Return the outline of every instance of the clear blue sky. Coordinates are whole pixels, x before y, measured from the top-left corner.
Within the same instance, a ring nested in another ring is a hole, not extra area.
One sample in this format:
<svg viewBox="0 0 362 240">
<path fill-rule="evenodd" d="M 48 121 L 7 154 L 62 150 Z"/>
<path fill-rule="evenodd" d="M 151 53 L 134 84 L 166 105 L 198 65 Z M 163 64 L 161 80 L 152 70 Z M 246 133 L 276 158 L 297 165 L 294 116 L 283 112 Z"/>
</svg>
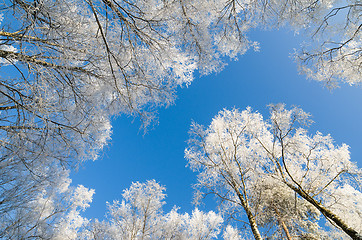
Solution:
<svg viewBox="0 0 362 240">
<path fill-rule="evenodd" d="M 201 124 L 208 125 L 213 117 L 222 109 L 234 107 L 244 109 L 249 106 L 266 116 L 268 112 L 267 105 L 271 103 L 286 103 L 288 107 L 295 105 L 312 114 L 314 123 L 310 129 L 312 133 L 319 131 L 325 134 L 330 133 L 338 145 L 345 143 L 350 145 L 351 156 L 353 161 L 358 162 L 358 166 L 362 168 L 362 87 L 343 85 L 331 92 L 320 83 L 311 80 L 307 80 L 305 76 L 298 74 L 296 63 L 289 57 L 294 48 L 298 48 L 300 39 L 291 32 L 283 31 L 254 32 L 250 35 L 251 39 L 260 43 L 261 48 L 260 52 L 250 51 L 235 61 L 229 63 L 222 72 L 198 78 L 188 87 L 178 89 L 178 97 L 174 105 L 164 109 L 159 109 L 159 123 L 145 135 L 139 129 L 139 120 L 124 116 L 119 117 L 113 121 L 113 135 L 110 145 L 105 150 L 101 158 L 94 162 L 88 162 L 77 172 L 72 174 L 73 184 L 81 184 L 87 187 L 95 189 L 96 193 L 90 208 L 85 213 L 85 217 L 103 219 L 106 212 L 106 203 L 121 198 L 122 190 L 129 187 L 132 182 L 137 181 L 143 182 L 149 179 L 154 179 L 166 187 L 166 211 L 170 210 L 174 205 L 181 207 L 180 212 L 189 212 L 195 207 L 191 204 L 192 198 L 192 184 L 196 182 L 196 174 L 186 167 L 184 152 L 188 138 L 188 131 L 192 120 Z"/>
</svg>

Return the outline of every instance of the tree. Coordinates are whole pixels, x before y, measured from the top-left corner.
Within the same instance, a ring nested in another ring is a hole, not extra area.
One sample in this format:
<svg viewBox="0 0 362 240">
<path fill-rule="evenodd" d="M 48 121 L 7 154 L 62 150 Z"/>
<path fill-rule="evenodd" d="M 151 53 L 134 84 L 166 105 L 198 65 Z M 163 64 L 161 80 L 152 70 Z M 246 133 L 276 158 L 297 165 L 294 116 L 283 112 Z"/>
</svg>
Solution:
<svg viewBox="0 0 362 240">
<path fill-rule="evenodd" d="M 70 186 L 71 181 L 68 175 L 68 171 L 59 174 L 58 181 L 45 186 L 40 186 L 43 188 L 37 190 L 35 198 L 29 199 L 27 197 L 29 193 L 25 193 L 23 196 L 27 202 L 21 204 L 11 211 L 0 215 L 0 238 L 4 239 L 76 239 L 80 230 L 88 223 L 88 220 L 80 215 L 81 211 L 85 210 L 89 205 L 95 190 L 88 189 L 81 185 L 76 187 Z"/>
<path fill-rule="evenodd" d="M 176 1 L 141 1 L 87 0 L 35 1 L 11 0 L 3 2 L 1 6 L 0 53 L 0 134 L 1 170 L 0 191 L 0 214 L 12 214 L 17 209 L 36 199 L 42 188 L 58 181 L 62 169 L 76 166 L 84 160 L 95 159 L 110 137 L 111 132 L 110 117 L 120 114 L 139 115 L 146 126 L 152 121 L 154 109 L 159 106 L 167 106 L 173 102 L 175 87 L 189 84 L 193 78 L 192 74 L 198 67 L 204 74 L 219 70 L 223 66 L 221 57 L 225 55 L 236 56 L 238 52 L 244 52 L 250 43 L 245 39 L 223 38 L 219 45 L 228 46 L 228 41 L 233 41 L 233 49 L 218 51 L 209 31 L 217 21 L 217 3 Z"/>
<path fill-rule="evenodd" d="M 96 158 L 110 137 L 111 132 L 110 117 L 121 114 L 139 115 L 146 126 L 152 121 L 155 107 L 169 105 L 173 101 L 175 88 L 180 85 L 188 85 L 192 80 L 192 72 L 199 67 L 205 73 L 218 70 L 221 65 L 220 55 L 210 43 L 212 38 L 208 33 L 208 27 L 217 20 L 215 14 L 210 15 L 202 3 L 189 4 L 185 2 L 138 1 L 134 2 L 106 0 L 95 1 L 79 0 L 44 1 L 40 0 L 30 1 L 15 0 L 2 2 L 1 11 L 2 20 L 0 34 L 0 75 L 0 132 L 1 172 L 0 213 L 4 214 L 37 197 L 38 185 L 47 185 L 57 177 L 50 169 L 74 167 L 82 161 Z M 210 21 L 204 21 L 206 16 Z M 25 193 L 28 197 L 22 198 Z"/>
<path fill-rule="evenodd" d="M 360 2 L 355 0 L 341 7 L 330 1 L 250 1 L 226 0 L 222 1 L 204 0 L 161 1 L 74 0 L 47 1 L 39 0 L 6 0 L 1 3 L 0 56 L 0 174 L 0 214 L 10 214 L 18 208 L 37 198 L 41 188 L 55 182 L 64 168 L 73 167 L 85 160 L 96 158 L 111 136 L 111 117 L 120 114 L 140 116 L 145 126 L 151 123 L 157 107 L 170 105 L 174 100 L 176 87 L 190 84 L 193 79 L 193 74 L 197 69 L 203 74 L 220 71 L 224 65 L 225 57 L 235 58 L 257 44 L 248 39 L 247 32 L 250 28 L 276 26 L 294 23 L 293 27 L 298 30 L 314 25 L 316 40 L 319 35 L 327 44 L 335 36 L 332 32 L 336 22 L 331 20 L 335 14 L 346 10 L 346 23 L 338 47 L 323 43 L 315 52 L 303 54 L 300 59 L 309 63 L 317 58 L 318 64 L 307 64 L 304 70 L 319 80 L 329 80 L 335 76 L 351 83 L 357 83 L 360 75 Z"/>
<path fill-rule="evenodd" d="M 337 87 L 339 82 L 347 83 L 350 85 L 359 85 L 361 81 L 362 46 L 361 45 L 362 32 L 361 15 L 362 5 L 360 1 L 355 0 L 338 3 L 329 9 L 328 13 L 318 20 L 318 23 L 312 32 L 313 34 L 313 42 L 302 49 L 296 59 L 302 64 L 301 67 L 302 72 L 306 73 L 309 78 L 324 82 L 328 87 L 333 88 Z"/>
<path fill-rule="evenodd" d="M 309 135 L 306 128 L 310 122 L 308 114 L 297 108 L 286 110 L 283 105 L 270 105 L 270 119 L 264 120 L 258 112 L 252 112 L 250 108 L 241 112 L 237 110 L 223 110 L 214 118 L 208 129 L 196 124 L 192 125 L 189 146 L 185 151 L 185 155 L 192 169 L 199 172 L 197 186 L 199 190 L 214 194 L 223 204 L 223 211 L 230 214 L 232 218 L 240 217 L 241 209 L 245 212 L 255 239 L 262 239 L 262 228 L 274 222 L 272 229 L 277 227 L 278 235 L 284 235 L 290 240 L 294 236 L 302 238 L 315 236 L 318 238 L 324 235 L 323 230 L 319 225 L 318 218 L 321 213 L 335 227 L 354 239 L 361 239 L 362 226 L 359 221 L 362 212 L 361 205 L 362 197 L 360 181 L 361 171 L 349 158 L 348 145 L 335 146 L 332 139 L 329 135 L 325 136 L 318 132 L 314 135 Z"/>
<path fill-rule="evenodd" d="M 173 102 L 175 87 L 189 84 L 193 78 L 192 74 L 197 68 L 204 74 L 222 70 L 224 56 L 235 58 L 256 44 L 246 38 L 249 28 L 291 25 L 297 30 L 313 27 L 316 39 L 320 36 L 324 42 L 317 52 L 304 52 L 300 58 L 310 64 L 302 68 L 313 78 L 329 82 L 336 76 L 352 83 L 358 83 L 360 76 L 360 29 L 358 25 L 361 5 L 357 0 L 352 0 L 345 6 L 336 5 L 335 1 L 236 1 L 213 1 L 209 0 L 195 1 L 135 1 L 93 0 L 31 1 L 13 0 L 3 2 L 1 12 L 3 20 L 0 32 L 1 86 L 0 106 L 1 112 L 0 127 L 3 155 L 7 159 L 24 149 L 29 156 L 19 158 L 29 159 L 45 155 L 54 157 L 64 165 L 84 159 L 95 158 L 111 135 L 109 117 L 122 113 L 141 116 L 146 126 L 152 119 L 155 106 L 168 105 Z M 337 46 L 331 47 L 329 38 L 337 35 L 330 31 L 337 25 L 331 19 L 342 12 L 346 12 L 343 35 L 337 37 L 349 39 Z M 29 147 L 25 142 L 33 142 Z M 315 70 L 307 66 L 316 66 Z M 58 149 L 70 149 L 65 152 Z"/>
<path fill-rule="evenodd" d="M 246 1 L 233 0 L 229 1 L 220 1 L 219 10 L 219 18 L 220 28 L 224 34 L 221 39 L 226 38 L 233 38 L 230 36 L 245 36 L 245 32 L 240 31 L 240 29 L 249 28 L 262 28 L 273 29 L 287 26 L 297 33 L 301 32 L 306 36 L 304 46 L 295 52 L 295 58 L 299 65 L 301 72 L 305 73 L 309 78 L 322 82 L 331 89 L 337 87 L 339 82 L 346 83 L 353 85 L 360 84 L 361 80 L 362 47 L 361 42 L 362 32 L 361 17 L 362 5 L 359 0 L 336 1 L 334 0 L 305 0 L 301 1 L 293 0 L 283 0 L 279 1 L 271 0 L 258 0 Z M 232 49 L 236 46 L 230 44 L 224 49 Z"/>
<path fill-rule="evenodd" d="M 219 235 L 223 218 L 212 211 L 205 213 L 196 208 L 191 214 L 179 214 L 176 206 L 168 213 L 163 213 L 162 207 L 165 203 L 164 200 L 165 196 L 164 191 L 166 189 L 153 180 L 144 183 L 134 182 L 130 187 L 124 191 L 122 202 L 116 201 L 108 205 L 108 221 L 104 221 L 100 222 L 96 220 L 89 224 L 88 229 L 81 234 L 87 239 L 125 239 L 129 240 L 136 239 L 206 239 L 215 239 Z M 240 238 L 236 229 L 228 226 L 224 234 L 225 239 L 231 240 Z"/>
</svg>

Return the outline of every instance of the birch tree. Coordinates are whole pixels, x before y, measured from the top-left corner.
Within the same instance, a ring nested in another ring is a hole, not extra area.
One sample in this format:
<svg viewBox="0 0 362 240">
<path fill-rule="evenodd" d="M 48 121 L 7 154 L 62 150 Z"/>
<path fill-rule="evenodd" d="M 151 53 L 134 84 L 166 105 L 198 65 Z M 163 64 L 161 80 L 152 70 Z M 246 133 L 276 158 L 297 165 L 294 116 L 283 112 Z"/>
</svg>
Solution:
<svg viewBox="0 0 362 240">
<path fill-rule="evenodd" d="M 85 160 L 96 159 L 99 153 L 110 137 L 111 132 L 110 119 L 114 115 L 127 114 L 140 116 L 145 126 L 152 121 L 155 108 L 162 105 L 167 106 L 173 102 L 176 86 L 187 85 L 193 80 L 192 73 L 198 68 L 205 73 L 216 71 L 222 66 L 221 56 L 211 44 L 213 40 L 207 29 L 217 20 L 214 6 L 211 14 L 202 3 L 143 1 L 134 2 L 69 0 L 53 1 L 29 1 L 15 0 L 2 2 L 1 9 L 0 51 L 1 65 L 0 93 L 1 177 L 1 193 L 0 209 L 14 209 L 20 202 L 25 192 L 29 193 L 29 199 L 36 196 L 37 184 L 48 184 L 47 179 L 53 178 L 49 169 L 72 167 Z M 239 42 L 240 46 L 249 45 L 244 42 Z M 12 201 L 14 206 L 7 205 Z M 13 198 L 6 196 L 19 196 Z"/>
<path fill-rule="evenodd" d="M 174 1 L 138 1 L 134 2 L 106 0 L 99 1 L 75 0 L 47 1 L 37 0 L 33 1 L 11 0 L 1 2 L 0 58 L 0 151 L 1 155 L 0 166 L 1 175 L 0 184 L 0 214 L 11 214 L 19 208 L 36 199 L 42 188 L 57 181 L 60 171 L 52 170 L 75 167 L 83 161 L 96 158 L 110 137 L 111 132 L 110 117 L 120 114 L 128 114 L 141 117 L 144 126 L 152 122 L 155 107 L 168 105 L 173 102 L 176 86 L 187 85 L 193 80 L 193 73 L 197 68 L 204 74 L 220 70 L 223 65 L 221 57 L 225 55 L 234 56 L 250 47 L 246 38 L 233 42 L 233 49 L 219 53 L 216 48 L 210 31 L 218 19 L 216 3 Z M 223 39 L 222 44 L 227 45 L 227 41 Z"/>
<path fill-rule="evenodd" d="M 128 240 L 145 239 L 189 239 L 193 240 L 210 239 L 217 239 L 221 231 L 223 220 L 221 216 L 212 211 L 204 213 L 196 208 L 191 214 L 185 213 L 181 215 L 176 206 L 168 213 L 163 212 L 162 207 L 165 203 L 164 201 L 165 195 L 163 187 L 153 180 L 142 183 L 136 182 L 123 192 L 123 201 L 114 201 L 108 204 L 108 219 L 101 222 L 97 220 L 93 221 L 82 234 L 87 239 L 124 239 Z M 234 240 L 241 239 L 238 231 L 229 225 L 224 232 L 224 238 L 228 240 Z"/>
<path fill-rule="evenodd" d="M 161 105 L 166 106 L 173 102 L 176 86 L 191 84 L 193 73 L 197 69 L 206 74 L 223 69 L 225 56 L 235 58 L 257 44 L 248 39 L 247 33 L 250 28 L 290 25 L 297 31 L 311 28 L 316 40 L 321 39 L 322 44 L 314 43 L 316 51 L 303 52 L 299 58 L 306 63 L 302 69 L 311 77 L 332 83 L 339 78 L 351 84 L 358 83 L 360 78 L 360 3 L 356 0 L 351 0 L 341 5 L 332 0 L 314 1 L 310 0 L 300 1 L 214 1 L 210 0 L 196 1 L 134 1 L 92 0 L 30 1 L 15 0 L 3 2 L 1 10 L 2 18 L 0 35 L 1 79 L 1 131 L 5 155 L 19 153 L 17 146 L 32 142 L 32 149 L 27 150 L 37 156 L 46 153 L 54 156 L 64 164 L 75 156 L 79 159 L 95 158 L 110 136 L 109 118 L 120 113 L 140 116 L 146 126 L 152 121 L 154 108 Z M 44 138 L 50 144 L 56 142 L 58 146 L 76 146 L 61 155 L 56 148 L 47 147 Z M 334 21 L 334 15 L 343 14 L 345 22 L 337 35 L 331 30 L 341 25 L 339 21 Z"/>
<path fill-rule="evenodd" d="M 211 125 L 206 128 L 200 125 L 194 124 L 191 129 L 191 138 L 185 154 L 191 168 L 199 173 L 197 186 L 200 192 L 195 196 L 202 197 L 202 193 L 213 193 L 222 204 L 222 211 L 232 218 L 241 220 L 244 211 L 255 239 L 261 239 L 269 234 L 265 227 L 272 225 L 271 229 L 276 229 L 274 236 L 284 236 L 290 239 L 307 237 L 336 239 L 323 233 L 329 229 L 319 225 L 318 218 L 322 215 L 339 231 L 343 232 L 353 239 L 361 239 L 361 207 L 362 195 L 360 187 L 361 177 L 361 170 L 349 159 L 348 145 L 335 146 L 330 135 L 325 136 L 318 132 L 313 135 L 308 134 L 307 127 L 310 122 L 308 114 L 297 108 L 285 109 L 283 105 L 270 105 L 270 118 L 264 120 L 261 114 L 257 112 L 252 112 L 250 108 L 244 111 L 234 110 L 223 110 L 213 119 Z"/>
<path fill-rule="evenodd" d="M 362 73 L 361 67 L 362 59 L 362 48 L 361 44 L 362 32 L 361 16 L 362 6 L 361 1 L 355 0 L 338 2 L 325 13 L 323 18 L 318 19 L 318 24 L 315 24 L 311 32 L 313 37 L 311 43 L 306 45 L 303 49 L 300 50 L 296 59 L 300 63 L 301 71 L 305 73 L 310 78 L 324 83 L 330 88 L 338 87 L 340 82 L 352 85 L 360 85 Z"/>
<path fill-rule="evenodd" d="M 151 123 L 156 106 L 168 106 L 174 101 L 176 86 L 191 84 L 195 69 L 205 74 L 220 71 L 224 65 L 225 56 L 235 58 L 257 44 L 247 38 L 248 29 L 278 27 L 290 24 L 296 31 L 309 30 L 316 40 L 309 52 L 305 51 L 297 58 L 306 63 L 301 67 L 310 77 L 333 84 L 338 78 L 353 84 L 360 81 L 360 14 L 361 4 L 356 0 L 339 3 L 332 0 L 314 1 L 310 0 L 300 1 L 216 1 L 212 0 L 192 1 L 135 1 L 91 0 L 33 1 L 11 0 L 2 2 L 0 38 L 1 89 L 0 104 L 1 112 L 0 127 L 3 156 L 16 155 L 20 150 L 19 146 L 35 156 L 52 155 L 65 165 L 72 159 L 84 159 L 95 158 L 111 135 L 109 117 L 119 114 L 139 115 L 146 126 Z M 24 142 L 32 142 L 32 146 L 25 146 Z M 62 153 L 58 151 L 65 148 L 70 150 Z M 337 29 L 340 34 L 335 34 L 332 29 Z M 344 22 L 335 19 L 335 15 Z"/>
<path fill-rule="evenodd" d="M 140 117 L 145 126 L 153 121 L 157 107 L 173 104 L 177 87 L 191 84 L 195 70 L 205 74 L 221 71 L 228 57 L 235 59 L 250 48 L 258 48 L 258 44 L 248 39 L 247 33 L 249 29 L 263 27 L 290 25 L 296 30 L 312 29 L 311 33 L 317 41 L 297 59 L 306 64 L 302 68 L 309 76 L 332 84 L 339 79 L 354 85 L 360 81 L 361 51 L 360 11 L 361 7 L 359 0 L 349 0 L 342 6 L 331 0 L 315 1 L 310 0 L 300 1 L 231 1 L 201 0 L 164 1 L 69 0 L 52 1 L 35 0 L 5 0 L 1 2 L 0 49 L 0 188 L 0 214 L 8 214 L 36 199 L 42 187 L 57 181 L 60 169 L 73 167 L 85 160 L 96 158 L 111 136 L 110 120 L 113 115 L 126 114 Z M 333 16 L 342 14 L 345 25 L 338 28 L 340 21 Z M 339 34 L 334 34 L 333 29 L 338 29 Z"/>
<path fill-rule="evenodd" d="M 81 185 L 76 187 L 72 186 L 68 171 L 57 174 L 60 174 L 56 182 L 49 183 L 45 186 L 41 186 L 41 189 L 37 189 L 34 198 L 28 199 L 28 193 L 24 193 L 25 202 L 17 206 L 12 211 L 8 211 L 0 215 L 0 239 L 77 239 L 82 228 L 88 224 L 88 220 L 81 216 L 81 212 L 88 208 L 95 190 L 88 189 Z"/>
</svg>

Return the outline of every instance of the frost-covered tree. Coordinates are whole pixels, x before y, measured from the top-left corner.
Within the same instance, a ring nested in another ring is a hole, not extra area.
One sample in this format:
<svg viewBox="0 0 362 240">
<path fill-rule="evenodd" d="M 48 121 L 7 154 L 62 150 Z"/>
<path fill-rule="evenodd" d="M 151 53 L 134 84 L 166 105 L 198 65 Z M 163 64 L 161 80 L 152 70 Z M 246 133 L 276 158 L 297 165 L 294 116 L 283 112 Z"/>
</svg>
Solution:
<svg viewBox="0 0 362 240">
<path fill-rule="evenodd" d="M 175 207 L 168 213 L 163 212 L 162 207 L 165 203 L 164 201 L 165 195 L 163 187 L 153 180 L 142 183 L 136 182 L 123 192 L 123 201 L 115 201 L 111 204 L 108 204 L 108 219 L 104 221 L 100 222 L 96 220 L 90 223 L 87 228 L 82 234 L 82 237 L 86 239 L 123 239 L 127 240 L 146 239 L 158 239 L 199 240 L 216 239 L 220 233 L 223 221 L 222 217 L 211 211 L 206 213 L 201 211 L 196 208 L 190 215 L 188 213 L 182 214 L 178 213 L 178 209 Z M 228 225 L 224 232 L 224 239 L 231 240 L 237 240 L 241 239 L 238 231 Z"/>
<path fill-rule="evenodd" d="M 267 28 L 289 24 L 296 30 L 308 29 L 315 37 L 315 50 L 303 53 L 299 58 L 308 63 L 303 68 L 311 77 L 324 81 L 333 82 L 335 78 L 342 79 L 352 84 L 360 81 L 361 66 L 360 15 L 361 5 L 358 0 L 351 0 L 340 3 L 333 0 L 276 1 L 244 0 L 213 0 L 153 1 L 77 0 L 41 1 L 8 0 L 1 3 L 0 52 L 0 115 L 1 152 L 5 162 L 11 158 L 23 159 L 31 170 L 30 159 L 54 158 L 65 165 L 74 160 L 94 158 L 110 136 L 109 117 L 122 113 L 140 115 L 145 125 L 150 123 L 155 107 L 172 103 L 176 86 L 189 84 L 193 80 L 192 73 L 198 69 L 204 74 L 222 70 L 224 56 L 235 58 L 256 44 L 247 38 L 247 30 L 258 27 Z"/>
<path fill-rule="evenodd" d="M 191 131 L 191 138 L 185 154 L 191 168 L 199 173 L 197 186 L 200 191 L 197 196 L 202 196 L 202 192 L 213 193 L 221 201 L 222 210 L 232 218 L 241 220 L 244 211 L 256 239 L 262 239 L 262 235 L 280 237 L 285 236 L 289 239 L 295 237 L 302 238 L 338 238 L 324 233 L 333 226 L 325 227 L 320 226 L 318 221 L 319 215 L 323 215 L 338 231 L 343 232 L 354 239 L 361 239 L 362 225 L 360 221 L 362 212 L 361 171 L 350 159 L 347 145 L 335 146 L 330 135 L 325 136 L 318 132 L 313 135 L 308 134 L 309 115 L 297 108 L 285 109 L 283 105 L 272 105 L 270 118 L 264 120 L 261 114 L 254 112 L 249 108 L 243 111 L 235 110 L 223 110 L 213 119 L 210 126 L 206 128 L 200 125 L 193 124 Z"/>
<path fill-rule="evenodd" d="M 1 19 L 0 33 L 0 214 L 8 214 L 30 201 L 36 199 L 41 188 L 57 181 L 62 170 L 53 170 L 75 165 L 87 159 L 95 159 L 111 135 L 110 117 L 119 114 L 128 114 L 140 117 L 146 126 L 151 122 L 157 107 L 170 105 L 174 101 L 176 87 L 192 83 L 194 71 L 199 70 L 203 75 L 223 69 L 225 57 L 235 58 L 257 44 L 248 39 L 247 32 L 250 28 L 290 25 L 296 30 L 311 29 L 317 42 L 313 43 L 309 52 L 304 52 L 299 58 L 307 63 L 303 68 L 310 76 L 322 81 L 334 82 L 336 77 L 352 84 L 359 82 L 361 61 L 360 1 L 351 0 L 336 4 L 334 0 L 305 0 L 301 1 L 247 0 L 137 0 L 133 1 L 103 0 L 2 0 L 0 8 Z M 345 24 L 341 27 L 339 19 L 343 19 Z M 338 35 L 333 32 L 338 25 Z M 345 17 L 338 17 L 342 13 Z"/>
<path fill-rule="evenodd" d="M 142 183 L 137 182 L 132 184 L 129 189 L 124 190 L 122 202 L 116 201 L 108 205 L 107 220 L 101 221 L 88 219 L 82 216 L 82 211 L 89 207 L 94 193 L 94 189 L 88 189 L 81 185 L 74 187 L 70 185 L 71 181 L 66 170 L 56 182 L 43 188 L 34 199 L 28 202 L 9 214 L 0 215 L 0 239 L 7 239 L 84 239 L 123 239 L 127 240 L 148 239 L 161 239 L 198 240 L 217 239 L 223 228 L 223 218 L 212 211 L 204 213 L 196 208 L 190 214 L 186 213 L 182 214 L 178 212 L 178 208 L 174 207 L 169 213 L 163 213 L 163 208 L 166 189 L 153 180 Z M 228 224 L 223 231 L 223 239 L 228 240 L 241 240 L 240 232 Z"/>
<path fill-rule="evenodd" d="M 362 3 L 358 0 L 350 0 L 346 1 L 338 1 L 329 8 L 328 12 L 324 14 L 323 18 L 318 19 L 311 32 L 313 36 L 312 42 L 308 44 L 298 53 L 297 60 L 301 65 L 302 72 L 306 73 L 309 78 L 324 82 L 328 87 L 332 88 L 337 87 L 339 82 L 347 83 L 350 85 L 360 85 L 362 78 L 362 26 L 361 21 Z"/>
<path fill-rule="evenodd" d="M 292 25 L 295 30 L 310 29 L 323 44 L 313 44 L 318 50 L 303 53 L 301 59 L 313 64 L 302 68 L 313 78 L 330 81 L 337 76 L 351 83 L 357 83 L 360 78 L 360 31 L 359 20 L 361 4 L 356 0 L 346 1 L 342 7 L 332 0 L 276 1 L 245 0 L 219 1 L 212 0 L 162 1 L 154 0 L 150 1 L 80 0 L 40 1 L 9 0 L 2 3 L 1 10 L 2 21 L 0 30 L 1 86 L 0 104 L 1 112 L 0 127 L 3 143 L 11 146 L 6 151 L 17 152 L 18 142 L 33 142 L 31 149 L 37 156 L 43 147 L 45 137 L 49 143 L 57 142 L 56 146 L 76 146 L 69 152 L 61 154 L 54 153 L 58 159 L 65 161 L 74 153 L 83 157 L 95 156 L 110 134 L 109 117 L 118 113 L 138 114 L 148 125 L 155 106 L 171 104 L 174 98 L 174 91 L 177 86 L 188 84 L 192 81 L 192 74 L 197 68 L 203 73 L 219 71 L 223 65 L 222 56 L 229 56 L 234 58 L 255 44 L 246 37 L 249 28 Z M 343 31 L 338 28 L 339 35 L 331 31 L 341 24 L 331 19 L 345 12 Z M 314 70 L 308 66 L 317 66 Z M 336 40 L 330 37 L 341 38 Z"/>
<path fill-rule="evenodd" d="M 121 113 L 141 116 L 144 125 L 150 124 L 156 106 L 172 104 L 175 88 L 180 85 L 188 85 L 192 80 L 192 72 L 198 68 L 205 74 L 222 68 L 221 55 L 234 56 L 243 51 L 249 46 L 249 41 L 235 41 L 234 46 L 240 46 L 235 50 L 219 53 L 209 31 L 217 20 L 216 3 L 171 1 L 143 1 L 85 0 L 35 1 L 10 0 L 1 2 L 0 49 L 0 174 L 0 213 L 6 213 L 35 198 L 41 186 L 56 180 L 57 174 L 51 170 L 75 165 L 83 160 L 95 159 L 111 135 L 110 117 Z M 227 45 L 227 40 L 221 42 Z"/>
<path fill-rule="evenodd" d="M 87 208 L 92 200 L 94 190 L 88 189 L 81 185 L 76 187 L 70 186 L 71 181 L 68 176 L 68 171 L 59 174 L 60 175 L 56 182 L 53 182 L 46 186 L 44 186 L 36 192 L 35 198 L 27 199 L 27 202 L 18 206 L 10 212 L 0 214 L 0 239 L 77 239 L 78 233 L 80 229 L 88 224 L 88 220 L 81 216 L 81 212 Z"/>
<path fill-rule="evenodd" d="M 290 25 L 297 30 L 312 28 L 314 35 L 324 44 L 314 44 L 318 50 L 303 53 L 300 59 L 313 64 L 302 67 L 311 77 L 330 82 L 336 77 L 351 83 L 357 83 L 360 78 L 360 28 L 359 21 L 361 4 L 356 0 L 346 1 L 342 7 L 332 0 L 314 1 L 310 0 L 300 1 L 216 1 L 212 0 L 192 1 L 142 1 L 87 0 L 35 1 L 11 0 L 2 2 L 1 11 L 2 20 L 0 34 L 1 91 L 0 106 L 2 114 L 0 129 L 4 145 L 10 146 L 5 151 L 12 153 L 17 152 L 18 143 L 32 142 L 29 152 L 39 155 L 45 145 L 57 142 L 56 146 L 76 146 L 69 152 L 58 154 L 55 147 L 52 154 L 65 162 L 75 155 L 87 158 L 96 156 L 110 134 L 109 117 L 118 113 L 138 114 L 148 125 L 155 106 L 171 104 L 173 100 L 175 87 L 192 82 L 192 74 L 197 68 L 203 73 L 219 71 L 223 65 L 222 56 L 229 56 L 234 58 L 256 44 L 247 39 L 247 30 L 251 28 Z M 342 35 L 331 31 L 341 24 L 333 18 L 341 12 L 345 13 Z M 317 66 L 313 70 L 307 66 Z"/>
</svg>

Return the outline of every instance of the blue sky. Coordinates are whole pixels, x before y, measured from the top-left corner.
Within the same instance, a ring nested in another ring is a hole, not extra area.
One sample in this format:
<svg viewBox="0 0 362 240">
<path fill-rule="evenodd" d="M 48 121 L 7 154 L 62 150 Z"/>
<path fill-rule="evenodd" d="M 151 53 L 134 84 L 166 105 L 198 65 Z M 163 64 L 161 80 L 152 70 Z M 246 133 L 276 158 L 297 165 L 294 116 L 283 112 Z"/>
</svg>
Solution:
<svg viewBox="0 0 362 240">
<path fill-rule="evenodd" d="M 184 157 L 184 150 L 187 144 L 189 128 L 192 120 L 200 124 L 208 125 L 216 114 L 224 108 L 234 108 L 245 109 L 248 105 L 265 116 L 269 115 L 267 105 L 271 103 L 285 103 L 288 107 L 295 105 L 312 114 L 313 124 L 310 129 L 311 133 L 319 131 L 325 134 L 330 134 L 338 145 L 345 143 L 350 145 L 351 157 L 353 161 L 358 162 L 358 166 L 362 168 L 362 87 L 343 85 L 331 92 L 320 83 L 311 80 L 307 80 L 305 75 L 298 74 L 297 66 L 290 57 L 294 48 L 298 48 L 301 41 L 300 37 L 289 31 L 281 30 L 279 31 L 255 31 L 250 34 L 251 39 L 260 43 L 261 48 L 260 52 L 249 51 L 237 61 L 230 61 L 223 71 L 219 73 L 195 78 L 194 82 L 188 87 L 178 89 L 176 103 L 165 109 L 159 109 L 158 119 L 159 123 L 146 134 L 139 130 L 140 124 L 138 120 L 125 116 L 119 117 L 113 121 L 113 132 L 112 139 L 109 145 L 104 151 L 100 159 L 94 162 L 88 162 L 76 172 L 72 174 L 73 184 L 80 184 L 96 190 L 91 206 L 85 213 L 85 217 L 103 219 L 106 212 L 106 202 L 121 199 L 122 190 L 128 188 L 132 182 L 138 181 L 143 182 L 149 179 L 154 179 L 166 187 L 167 201 L 166 211 L 170 210 L 174 205 L 181 207 L 180 212 L 190 212 L 194 207 L 192 203 L 192 184 L 196 182 L 196 174 L 186 167 L 186 161 Z"/>
</svg>

